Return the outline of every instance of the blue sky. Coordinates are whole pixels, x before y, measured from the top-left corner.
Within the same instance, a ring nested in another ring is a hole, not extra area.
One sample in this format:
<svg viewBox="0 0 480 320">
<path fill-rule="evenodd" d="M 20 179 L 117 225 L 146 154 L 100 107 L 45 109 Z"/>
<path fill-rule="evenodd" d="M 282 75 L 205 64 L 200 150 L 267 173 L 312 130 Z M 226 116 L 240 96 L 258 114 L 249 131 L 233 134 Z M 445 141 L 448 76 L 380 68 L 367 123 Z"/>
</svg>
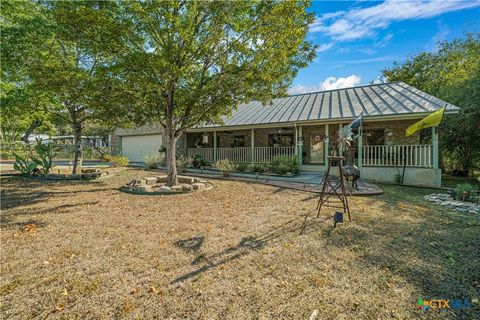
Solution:
<svg viewBox="0 0 480 320">
<path fill-rule="evenodd" d="M 468 32 L 480 32 L 480 1 L 452 1 L 430 0 L 420 1 L 388 0 L 386 1 L 313 1 L 310 11 L 315 13 L 316 18 L 307 35 L 307 39 L 319 46 L 316 59 L 306 68 L 301 70 L 291 85 L 290 93 L 301 93 L 367 84 L 379 77 L 383 68 L 391 66 L 394 61 L 402 62 L 408 57 L 420 51 L 433 51 L 437 42 L 462 37 Z"/>
</svg>

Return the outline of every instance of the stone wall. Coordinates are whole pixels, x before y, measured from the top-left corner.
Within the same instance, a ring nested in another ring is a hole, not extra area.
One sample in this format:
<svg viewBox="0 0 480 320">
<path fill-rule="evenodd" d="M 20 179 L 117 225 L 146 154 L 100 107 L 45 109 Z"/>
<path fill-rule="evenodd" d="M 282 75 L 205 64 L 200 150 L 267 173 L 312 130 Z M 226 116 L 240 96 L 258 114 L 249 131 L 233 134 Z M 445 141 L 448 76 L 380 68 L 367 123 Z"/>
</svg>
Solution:
<svg viewBox="0 0 480 320">
<path fill-rule="evenodd" d="M 362 128 L 368 132 L 369 129 L 384 129 L 384 144 L 387 145 L 418 144 L 420 143 L 420 133 L 418 132 L 409 137 L 405 137 L 405 131 L 409 126 L 418 121 L 419 120 L 402 121 L 375 122 L 365 122 Z M 364 145 L 368 145 L 367 144 L 366 136 L 364 134 Z M 432 129 L 428 128 L 428 133 L 430 134 L 431 130 Z"/>
</svg>

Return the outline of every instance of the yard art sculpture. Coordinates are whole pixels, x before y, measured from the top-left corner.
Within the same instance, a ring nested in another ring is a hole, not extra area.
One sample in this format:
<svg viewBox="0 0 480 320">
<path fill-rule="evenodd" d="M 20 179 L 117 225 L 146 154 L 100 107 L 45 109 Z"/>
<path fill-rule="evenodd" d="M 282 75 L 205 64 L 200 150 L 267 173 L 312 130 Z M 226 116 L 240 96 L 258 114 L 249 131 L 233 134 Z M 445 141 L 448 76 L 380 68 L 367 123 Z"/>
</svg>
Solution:
<svg viewBox="0 0 480 320">
<path fill-rule="evenodd" d="M 362 114 L 352 121 L 349 125 L 341 128 L 335 136 L 332 146 L 332 155 L 327 157 L 328 159 L 328 166 L 322 182 L 322 188 L 317 207 L 318 212 L 316 217 L 319 217 L 322 207 L 341 208 L 343 212 L 336 212 L 334 216 L 334 225 L 335 227 L 337 222 L 343 221 L 343 213 L 348 214 L 348 218 L 351 223 L 351 218 L 347 196 L 345 192 L 344 177 L 344 172 L 343 162 L 345 158 L 340 155 L 347 151 L 351 146 L 354 138 L 352 129 L 360 128 L 362 121 Z M 357 169 L 352 163 L 349 168 L 347 166 L 348 176 L 353 178 L 354 182 L 351 183 L 355 185 L 359 177 L 358 167 Z M 338 177 L 330 176 L 331 167 L 335 167 L 336 165 L 338 168 Z"/>
</svg>

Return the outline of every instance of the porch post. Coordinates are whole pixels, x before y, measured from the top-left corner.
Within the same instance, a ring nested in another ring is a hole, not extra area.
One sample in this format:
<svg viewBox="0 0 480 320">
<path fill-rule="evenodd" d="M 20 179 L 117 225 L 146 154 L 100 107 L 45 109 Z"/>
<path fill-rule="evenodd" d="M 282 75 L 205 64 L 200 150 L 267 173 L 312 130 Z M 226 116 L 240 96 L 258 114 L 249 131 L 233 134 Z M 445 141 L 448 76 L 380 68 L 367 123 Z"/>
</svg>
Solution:
<svg viewBox="0 0 480 320">
<path fill-rule="evenodd" d="M 303 147 L 303 143 L 300 145 L 298 145 L 298 140 L 297 143 L 297 155 L 300 166 L 304 165 L 303 164 L 303 157 L 302 153 Z M 302 126 L 298 126 L 298 139 L 302 140 L 303 136 L 303 131 Z"/>
<path fill-rule="evenodd" d="M 216 162 L 217 160 L 217 138 L 216 131 L 213 131 L 213 161 Z"/>
<path fill-rule="evenodd" d="M 439 167 L 439 158 L 438 131 L 438 126 L 434 126 L 433 128 L 432 126 L 432 151 L 433 155 L 432 162 L 433 169 L 438 169 Z"/>
<path fill-rule="evenodd" d="M 326 165 L 328 164 L 328 160 L 329 146 L 329 124 L 325 124 L 325 135 L 327 138 L 328 139 L 324 140 L 324 164 Z"/>
<path fill-rule="evenodd" d="M 339 156 L 343 156 L 343 150 L 339 148 L 340 149 L 339 152 Z M 339 123 L 339 131 L 342 129 L 343 125 L 342 123 Z"/>
<path fill-rule="evenodd" d="M 255 149 L 254 144 L 255 146 L 254 139 L 255 141 L 254 134 L 254 130 L 252 127 L 251 132 L 251 161 L 252 165 L 254 162 L 254 153 Z"/>
<path fill-rule="evenodd" d="M 361 123 L 359 128 L 358 129 L 358 141 L 357 145 L 358 149 L 358 161 L 357 166 L 362 176 L 363 174 L 363 169 L 362 171 L 363 163 L 363 123 Z"/>
</svg>

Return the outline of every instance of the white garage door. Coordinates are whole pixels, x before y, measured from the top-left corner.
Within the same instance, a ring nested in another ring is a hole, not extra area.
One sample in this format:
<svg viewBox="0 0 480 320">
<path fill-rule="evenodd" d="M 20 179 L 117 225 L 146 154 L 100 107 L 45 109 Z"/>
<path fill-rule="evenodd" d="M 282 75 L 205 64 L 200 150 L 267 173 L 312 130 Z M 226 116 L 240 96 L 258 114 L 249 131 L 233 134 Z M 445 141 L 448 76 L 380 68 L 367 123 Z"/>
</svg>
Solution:
<svg viewBox="0 0 480 320">
<path fill-rule="evenodd" d="M 162 135 L 158 134 L 158 135 L 127 136 L 123 136 L 121 144 L 122 155 L 127 157 L 130 162 L 143 162 L 146 154 L 156 153 L 162 145 Z"/>
</svg>

